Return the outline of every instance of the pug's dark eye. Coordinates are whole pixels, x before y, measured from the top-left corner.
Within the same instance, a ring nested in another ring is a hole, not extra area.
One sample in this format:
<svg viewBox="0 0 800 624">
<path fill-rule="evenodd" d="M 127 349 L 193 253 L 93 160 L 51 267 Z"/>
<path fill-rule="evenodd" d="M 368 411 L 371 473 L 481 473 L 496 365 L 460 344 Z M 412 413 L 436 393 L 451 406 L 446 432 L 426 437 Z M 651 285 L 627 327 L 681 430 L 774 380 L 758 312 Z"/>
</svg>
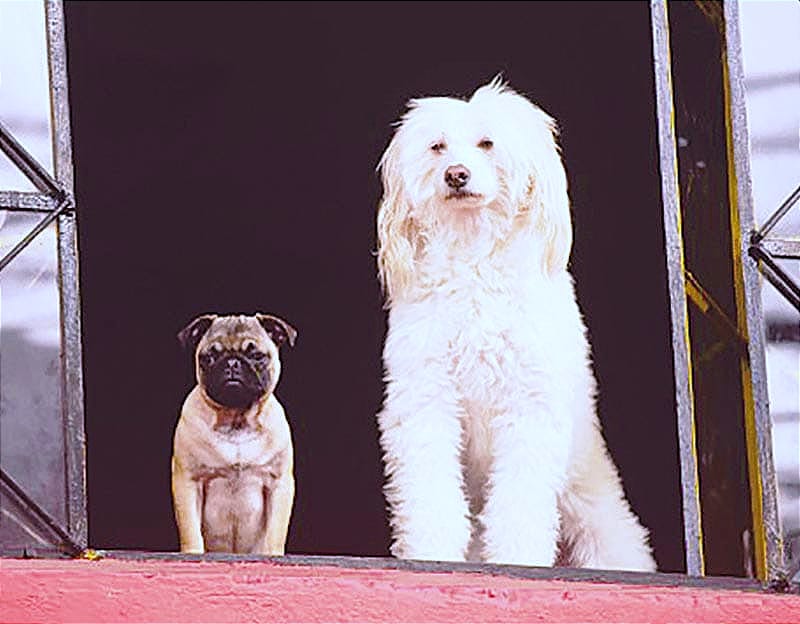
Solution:
<svg viewBox="0 0 800 624">
<path fill-rule="evenodd" d="M 261 362 L 266 360 L 269 355 L 261 351 L 253 343 L 249 343 L 244 352 L 245 356 L 254 361 Z"/>
<path fill-rule="evenodd" d="M 443 141 L 439 141 L 439 142 L 433 144 L 430 148 L 434 153 L 441 153 L 446 149 L 446 145 Z"/>
<path fill-rule="evenodd" d="M 223 351 L 222 347 L 217 343 L 211 345 L 201 353 L 199 357 L 200 363 L 207 366 L 211 364 L 220 357 Z"/>
<path fill-rule="evenodd" d="M 492 148 L 494 144 L 492 140 L 487 138 L 483 138 L 478 144 L 478 147 L 484 150 L 489 150 Z"/>
</svg>

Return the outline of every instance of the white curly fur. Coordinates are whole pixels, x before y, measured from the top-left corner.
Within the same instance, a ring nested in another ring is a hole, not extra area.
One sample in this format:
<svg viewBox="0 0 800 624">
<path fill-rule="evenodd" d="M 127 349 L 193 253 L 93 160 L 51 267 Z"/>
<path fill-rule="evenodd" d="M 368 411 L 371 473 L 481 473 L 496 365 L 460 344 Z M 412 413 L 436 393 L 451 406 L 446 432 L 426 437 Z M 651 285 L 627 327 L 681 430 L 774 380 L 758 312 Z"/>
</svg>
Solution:
<svg viewBox="0 0 800 624">
<path fill-rule="evenodd" d="M 468 560 L 543 566 L 563 564 L 604 569 L 654 570 L 646 531 L 629 508 L 616 469 L 606 449 L 595 410 L 595 382 L 590 365 L 590 351 L 567 263 L 571 247 L 571 225 L 566 176 L 555 140 L 555 123 L 545 112 L 495 79 L 466 100 L 438 97 L 413 100 L 380 162 L 384 191 L 378 214 L 378 265 L 389 308 L 389 329 L 384 348 L 387 387 L 384 407 L 378 416 L 387 480 L 385 491 L 390 508 L 394 555 L 401 558 L 458 561 Z M 459 165 L 469 169 L 470 179 L 458 194 L 445 180 L 446 169 Z"/>
</svg>

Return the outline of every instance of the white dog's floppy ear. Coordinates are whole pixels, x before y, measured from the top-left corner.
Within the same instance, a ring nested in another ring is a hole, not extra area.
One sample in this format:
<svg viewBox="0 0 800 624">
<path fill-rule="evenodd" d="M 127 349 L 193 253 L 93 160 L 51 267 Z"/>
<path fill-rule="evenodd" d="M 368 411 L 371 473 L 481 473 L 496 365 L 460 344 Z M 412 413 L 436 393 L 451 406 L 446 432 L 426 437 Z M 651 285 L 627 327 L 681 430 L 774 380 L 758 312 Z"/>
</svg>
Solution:
<svg viewBox="0 0 800 624">
<path fill-rule="evenodd" d="M 503 81 L 502 76 L 498 75 L 488 84 L 477 89 L 470 100 L 486 111 L 495 120 L 507 140 L 511 163 L 510 173 L 516 201 L 521 213 L 530 212 L 532 223 L 542 242 L 542 268 L 545 273 L 552 275 L 566 268 L 572 244 L 572 231 L 566 174 L 557 143 L 558 132 L 554 119 L 525 97 L 510 89 Z"/>
<path fill-rule="evenodd" d="M 566 269 L 572 247 L 572 227 L 566 174 L 557 142 L 558 131 L 555 122 L 541 110 L 535 110 L 542 118 L 542 122 L 547 129 L 544 148 L 539 150 L 529 175 L 527 190 L 532 194 L 534 212 L 534 226 L 540 233 L 544 243 L 543 258 L 544 270 L 551 275 Z"/>
<path fill-rule="evenodd" d="M 399 155 L 399 142 L 400 128 L 391 141 L 379 162 L 383 188 L 383 194 L 378 210 L 377 220 L 379 277 L 386 296 L 386 306 L 409 286 L 414 263 L 416 231 L 411 214 L 411 207 L 406 195 L 400 170 Z"/>
</svg>

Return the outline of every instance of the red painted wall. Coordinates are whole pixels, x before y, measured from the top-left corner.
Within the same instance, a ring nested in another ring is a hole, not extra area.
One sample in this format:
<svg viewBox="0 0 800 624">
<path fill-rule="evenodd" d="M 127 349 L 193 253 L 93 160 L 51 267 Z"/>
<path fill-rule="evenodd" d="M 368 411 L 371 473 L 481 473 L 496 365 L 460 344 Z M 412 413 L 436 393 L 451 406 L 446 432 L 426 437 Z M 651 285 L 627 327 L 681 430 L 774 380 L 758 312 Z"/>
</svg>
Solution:
<svg viewBox="0 0 800 624">
<path fill-rule="evenodd" d="M 553 622 L 651 622 L 800 623 L 800 595 L 782 595 L 757 592 L 513 578 L 474 573 L 430 572 L 378 569 L 362 570 L 323 566 L 290 566 L 264 562 L 220 562 L 88 560 L 22 560 L 4 559 L 0 561 L 0 621 L 5 622 L 325 622 L 337 621 L 382 622 L 485 622 L 498 621 Z"/>
</svg>

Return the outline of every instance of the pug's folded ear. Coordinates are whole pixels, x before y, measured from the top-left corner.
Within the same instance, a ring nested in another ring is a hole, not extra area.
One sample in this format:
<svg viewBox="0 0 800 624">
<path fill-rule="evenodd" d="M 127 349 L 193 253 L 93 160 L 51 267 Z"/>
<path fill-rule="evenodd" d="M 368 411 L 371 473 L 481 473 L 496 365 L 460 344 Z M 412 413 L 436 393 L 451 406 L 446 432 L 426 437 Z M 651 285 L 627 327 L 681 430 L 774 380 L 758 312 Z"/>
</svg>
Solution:
<svg viewBox="0 0 800 624">
<path fill-rule="evenodd" d="M 279 347 L 286 342 L 293 347 L 297 336 L 297 331 L 287 322 L 275 316 L 258 313 L 255 316 L 275 344 Z"/>
<path fill-rule="evenodd" d="M 177 335 L 178 340 L 183 348 L 188 351 L 194 352 L 203 336 L 217 317 L 217 315 L 211 314 L 206 314 L 198 317 L 192 321 L 183 329 Z"/>
</svg>

